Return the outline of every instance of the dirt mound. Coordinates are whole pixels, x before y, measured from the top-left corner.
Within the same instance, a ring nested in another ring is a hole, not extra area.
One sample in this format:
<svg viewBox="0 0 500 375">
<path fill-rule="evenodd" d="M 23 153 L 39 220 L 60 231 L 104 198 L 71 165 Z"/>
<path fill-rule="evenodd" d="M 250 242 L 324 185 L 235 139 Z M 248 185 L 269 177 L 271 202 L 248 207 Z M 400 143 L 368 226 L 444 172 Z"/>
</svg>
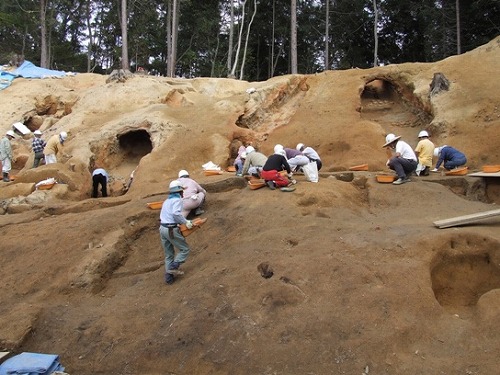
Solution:
<svg viewBox="0 0 500 375">
<path fill-rule="evenodd" d="M 396 133 L 415 147 L 419 130 L 428 129 L 436 145 L 450 144 L 465 152 L 472 172 L 485 164 L 499 164 L 500 89 L 494 81 L 500 55 L 500 38 L 479 49 L 432 64 L 403 64 L 363 70 L 331 71 L 319 74 L 278 77 L 265 82 L 246 82 L 227 79 L 173 79 L 140 75 L 121 82 L 106 83 L 106 77 L 86 73 L 58 80 L 17 80 L 0 94 L 4 132 L 13 122 L 22 120 L 31 130 L 42 129 L 44 139 L 63 130 L 70 134 L 58 164 L 31 169 L 30 137 L 13 140 L 16 181 L 0 185 L 2 288 L 0 292 L 0 347 L 7 350 L 57 353 L 69 374 L 126 374 L 149 373 L 204 374 L 405 373 L 414 374 L 447 373 L 492 374 L 497 372 L 500 285 L 498 217 L 474 225 L 438 230 L 432 221 L 489 210 L 499 203 L 497 179 L 433 174 L 400 186 L 375 182 L 377 173 L 387 173 L 385 152 L 381 147 L 388 132 Z M 230 165 L 240 144 L 249 142 L 268 155 L 277 142 L 293 149 L 299 141 L 317 149 L 324 164 L 318 183 L 309 183 L 298 173 L 295 192 L 248 188 L 245 180 L 227 172 L 217 176 L 204 176 L 201 166 L 209 160 L 223 167 Z M 164 284 L 164 257 L 158 234 L 159 211 L 148 208 L 147 203 L 165 200 L 168 183 L 184 168 L 209 191 L 204 215 L 209 221 L 187 240 L 192 250 L 181 275 L 171 287 Z M 90 199 L 90 171 L 97 165 L 108 170 L 112 184 L 111 198 Z M 451 88 L 431 97 L 429 85 L 436 71 L 446 75 Z M 34 190 L 36 182 L 53 177 L 59 182 L 52 190 Z M 350 165 L 368 163 L 369 171 L 348 171 Z M 130 190 L 123 189 L 134 170 L 134 178 Z"/>
</svg>

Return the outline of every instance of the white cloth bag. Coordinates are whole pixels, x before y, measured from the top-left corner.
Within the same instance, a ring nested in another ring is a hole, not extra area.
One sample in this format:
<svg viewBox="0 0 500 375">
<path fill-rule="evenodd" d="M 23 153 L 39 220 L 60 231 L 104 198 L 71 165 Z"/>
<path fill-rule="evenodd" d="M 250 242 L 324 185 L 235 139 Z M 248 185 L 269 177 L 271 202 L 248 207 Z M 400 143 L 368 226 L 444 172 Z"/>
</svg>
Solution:
<svg viewBox="0 0 500 375">
<path fill-rule="evenodd" d="M 317 183 L 319 179 L 319 175 L 317 165 L 315 161 L 302 166 L 302 169 L 307 181 Z"/>
</svg>

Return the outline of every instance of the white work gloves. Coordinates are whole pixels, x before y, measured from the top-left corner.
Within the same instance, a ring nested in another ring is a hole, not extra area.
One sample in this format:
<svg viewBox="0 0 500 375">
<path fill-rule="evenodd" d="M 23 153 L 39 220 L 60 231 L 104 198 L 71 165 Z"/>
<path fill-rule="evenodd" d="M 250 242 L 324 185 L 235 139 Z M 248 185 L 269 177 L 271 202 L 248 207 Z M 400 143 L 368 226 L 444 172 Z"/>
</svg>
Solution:
<svg viewBox="0 0 500 375">
<path fill-rule="evenodd" d="M 198 199 L 198 195 L 197 194 L 193 194 L 193 196 L 192 194 L 190 198 L 194 200 L 197 200 Z"/>
<path fill-rule="evenodd" d="M 191 220 L 187 220 L 186 222 L 186 226 L 188 229 L 192 229 L 194 225 Z"/>
</svg>

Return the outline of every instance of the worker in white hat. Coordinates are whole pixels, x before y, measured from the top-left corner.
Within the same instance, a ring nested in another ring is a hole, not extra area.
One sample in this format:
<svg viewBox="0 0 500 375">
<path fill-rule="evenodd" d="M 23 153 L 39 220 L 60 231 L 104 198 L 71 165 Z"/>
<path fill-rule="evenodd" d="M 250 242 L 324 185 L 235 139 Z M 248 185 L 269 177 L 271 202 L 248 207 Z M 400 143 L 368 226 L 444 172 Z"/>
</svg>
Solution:
<svg viewBox="0 0 500 375">
<path fill-rule="evenodd" d="M 194 215 L 198 216 L 204 213 L 202 206 L 205 200 L 207 193 L 205 189 L 189 176 L 188 170 L 180 170 L 178 174 L 178 179 L 182 184 L 184 188 L 183 197 L 183 207 L 182 212 L 183 216 L 187 218 L 191 211 L 194 210 Z"/>
<path fill-rule="evenodd" d="M 256 151 L 254 147 L 250 145 L 246 147 L 246 158 L 243 167 L 242 171 L 242 175 L 248 174 L 252 175 L 256 177 L 260 177 L 260 173 L 264 164 L 265 164 L 267 160 L 267 156 L 260 152 Z"/>
<path fill-rule="evenodd" d="M 464 153 L 448 145 L 444 145 L 439 147 L 435 148 L 434 152 L 434 156 L 438 158 L 436 165 L 432 172 L 437 172 L 443 163 L 445 170 L 451 170 L 467 164 L 467 159 Z"/>
<path fill-rule="evenodd" d="M 179 275 L 183 273 L 179 269 L 180 265 L 185 262 L 189 254 L 190 249 L 179 227 L 180 224 L 185 224 L 188 229 L 193 228 L 193 223 L 182 215 L 183 205 L 183 198 L 184 187 L 179 179 L 170 182 L 169 187 L 169 193 L 168 197 L 163 203 L 160 214 L 160 237 L 165 255 L 165 283 L 172 284 L 175 279 L 175 275 Z M 175 254 L 175 248 L 179 249 L 179 253 Z"/>
<path fill-rule="evenodd" d="M 292 172 L 289 164 L 286 158 L 286 153 L 283 146 L 281 144 L 277 144 L 274 148 L 274 153 L 269 156 L 261 171 L 261 178 L 264 179 L 268 187 L 273 190 L 277 188 L 275 187 L 282 188 L 287 187 L 297 182 L 292 179 Z M 284 176 L 279 172 L 286 171 L 287 177 Z"/>
<path fill-rule="evenodd" d="M 9 173 L 11 169 L 13 156 L 12 149 L 10 141 L 15 138 L 15 134 L 13 130 L 8 130 L 5 135 L 0 141 L 0 160 L 2 163 L 2 172 L 3 176 L 2 180 L 5 182 L 10 182 Z"/>
<path fill-rule="evenodd" d="M 33 134 L 34 134 L 34 137 L 32 141 L 32 150 L 34 153 L 34 157 L 33 168 L 37 168 L 38 167 L 40 162 L 44 157 L 44 149 L 46 145 L 46 142 L 41 138 L 42 134 L 43 133 L 39 130 L 35 130 Z"/>
<path fill-rule="evenodd" d="M 56 155 L 61 153 L 63 148 L 64 143 L 69 135 L 63 131 L 58 134 L 53 135 L 48 141 L 44 149 L 45 160 L 46 164 L 50 164 L 57 163 Z"/>
<path fill-rule="evenodd" d="M 398 179 L 392 183 L 398 185 L 411 181 L 409 177 L 416 169 L 418 164 L 416 155 L 410 145 L 404 141 L 400 140 L 401 136 L 396 136 L 393 134 L 388 134 L 386 137 L 386 142 L 382 147 L 386 148 L 391 155 L 386 164 L 391 169 L 395 170 L 398 176 Z"/>
<path fill-rule="evenodd" d="M 322 162 L 318 153 L 312 147 L 308 146 L 306 146 L 302 143 L 298 143 L 296 147 L 296 150 L 301 152 L 302 154 L 308 158 L 310 162 L 316 162 L 318 171 L 322 168 Z"/>
<path fill-rule="evenodd" d="M 434 143 L 429 139 L 429 133 L 425 130 L 419 131 L 418 137 L 419 141 L 415 149 L 415 153 L 418 158 L 418 163 L 416 171 L 417 175 L 422 176 L 428 176 L 430 170 L 432 166 L 433 155 L 435 147 Z"/>
</svg>

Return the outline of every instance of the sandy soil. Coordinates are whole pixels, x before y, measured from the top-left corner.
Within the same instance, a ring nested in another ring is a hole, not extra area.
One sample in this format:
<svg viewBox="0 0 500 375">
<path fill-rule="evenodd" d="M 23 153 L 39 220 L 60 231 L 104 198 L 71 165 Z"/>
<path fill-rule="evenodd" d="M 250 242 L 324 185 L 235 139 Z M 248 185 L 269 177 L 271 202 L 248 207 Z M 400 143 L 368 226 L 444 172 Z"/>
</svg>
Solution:
<svg viewBox="0 0 500 375">
<path fill-rule="evenodd" d="M 55 80 L 15 80 L 9 88 L 0 92 L 2 133 L 17 121 L 44 132 L 44 139 L 65 129 L 70 135 L 58 164 L 31 169 L 30 136 L 13 140 L 16 181 L 0 185 L 1 286 L 0 293 L 0 350 L 56 353 L 69 374 L 494 374 L 498 372 L 500 300 L 500 222 L 498 217 L 459 227 L 437 230 L 433 221 L 496 209 L 500 201 L 500 179 L 434 174 L 400 186 L 376 183 L 375 175 L 389 172 L 385 166 L 384 135 L 392 131 L 415 147 L 419 130 L 428 129 L 436 145 L 449 144 L 467 153 L 469 171 L 480 171 L 483 165 L 500 164 L 500 90 L 496 80 L 500 58 L 500 38 L 476 50 L 432 64 L 403 64 L 363 70 L 331 71 L 320 74 L 278 77 L 265 82 L 247 82 L 225 79 L 174 79 L 138 75 L 123 83 L 105 82 L 108 77 L 86 74 Z M 219 176 L 203 176 L 201 165 L 210 160 L 226 168 L 241 142 L 250 143 L 269 155 L 277 142 L 293 148 L 299 141 L 315 147 L 324 163 L 318 184 L 310 183 L 300 174 L 294 193 L 248 188 L 245 180 L 227 172 Z M 208 190 L 204 227 L 187 238 L 192 250 L 181 277 L 170 287 L 163 283 L 163 255 L 158 232 L 159 211 L 149 209 L 145 203 L 166 199 L 167 185 L 184 168 Z M 90 199 L 90 172 L 95 165 L 108 169 L 112 180 L 112 197 Z M 429 97 L 429 85 L 438 71 L 451 80 L 450 90 Z M 50 191 L 34 190 L 34 184 L 52 176 L 60 182 Z M 369 171 L 348 171 L 350 166 L 369 163 Z M 135 168 L 135 177 L 129 192 L 122 188 Z"/>
</svg>

